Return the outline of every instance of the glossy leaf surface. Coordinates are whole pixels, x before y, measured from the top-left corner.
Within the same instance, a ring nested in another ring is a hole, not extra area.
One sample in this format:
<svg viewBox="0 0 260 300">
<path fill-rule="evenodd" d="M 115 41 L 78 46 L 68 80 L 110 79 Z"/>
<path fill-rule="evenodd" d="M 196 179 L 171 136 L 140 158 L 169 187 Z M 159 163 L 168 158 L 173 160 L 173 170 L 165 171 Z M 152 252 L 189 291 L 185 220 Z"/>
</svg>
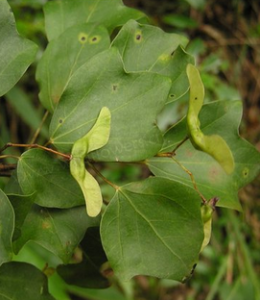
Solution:
<svg viewBox="0 0 260 300">
<path fill-rule="evenodd" d="M 44 207 L 61 208 L 70 208 L 84 204 L 84 197 L 79 187 L 70 173 L 69 164 L 58 159 L 53 155 L 51 155 L 45 151 L 38 149 L 32 149 L 23 153 L 18 163 L 17 174 L 19 183 L 25 195 L 35 193 L 35 203 Z"/>
<path fill-rule="evenodd" d="M 260 168 L 260 153 L 251 145 L 239 136 L 238 129 L 242 115 L 242 105 L 240 101 L 217 101 L 203 106 L 200 115 L 201 128 L 205 134 L 209 135 L 215 133 L 225 138 L 233 154 L 235 163 L 235 169 L 233 173 L 228 175 L 214 159 L 206 153 L 196 150 L 190 142 L 186 141 L 176 152 L 175 158 L 189 170 L 192 172 L 198 188 L 207 200 L 215 197 L 219 197 L 218 206 L 236 209 L 241 209 L 237 194 L 238 190 L 250 182 L 259 174 Z M 157 157 L 148 160 L 147 163 L 152 172 L 156 175 L 166 177 L 192 187 L 193 185 L 189 175 L 185 172 L 170 158 Z M 187 135 L 186 118 L 170 129 L 164 136 L 165 142 L 161 152 L 165 152 L 172 151 Z"/>
<path fill-rule="evenodd" d="M 54 298 L 49 294 L 48 289 L 48 283 L 47 278 L 40 270 L 33 266 L 29 264 L 20 262 L 10 262 L 6 263 L 0 267 L 0 299 L 3 300 L 7 299 L 14 300 L 19 300 L 23 299 L 32 300 L 54 300 Z"/>
<path fill-rule="evenodd" d="M 111 113 L 111 129 L 109 141 L 104 147 L 91 153 L 90 157 L 96 160 L 109 161 L 137 161 L 154 155 L 160 150 L 162 143 L 162 135 L 158 127 L 154 124 L 157 116 L 167 100 L 168 94 L 171 84 L 170 79 L 158 74 L 144 72 L 136 73 L 126 73 L 119 53 L 114 47 L 108 50 L 98 54 L 85 64 L 74 74 L 62 96 L 55 112 L 50 126 L 51 142 L 62 151 L 69 152 L 74 142 L 86 135 L 94 123 L 102 107 L 108 107 Z M 143 113 L 144 109 L 146 114 L 144 119 Z"/>
<path fill-rule="evenodd" d="M 203 239 L 203 231 L 200 210 L 200 199 L 197 193 L 181 184 L 162 178 L 153 177 L 141 182 L 133 183 L 119 189 L 109 204 L 105 212 L 101 225 L 101 232 L 102 242 L 112 268 L 121 279 L 129 279 L 134 276 L 140 274 L 172 279 L 181 281 L 191 270 L 193 265 L 197 260 Z"/>
<path fill-rule="evenodd" d="M 107 31 L 105 28 L 91 24 L 80 24 L 68 29 L 59 37 L 49 43 L 37 67 L 36 78 L 39 82 L 41 89 L 39 97 L 45 108 L 52 112 L 58 103 L 61 96 L 69 81 L 77 69 L 81 67 L 86 61 L 96 54 L 108 48 L 110 44 L 110 39 Z"/>
<path fill-rule="evenodd" d="M 45 15 L 45 27 L 48 39 L 51 40 L 57 37 L 66 29 L 74 25 L 82 23 L 97 23 L 103 25 L 111 32 L 115 28 L 124 24 L 127 20 L 143 18 L 145 15 L 139 11 L 127 7 L 123 5 L 122 1 L 118 0 L 110 0 L 108 6 L 107 0 L 98 0 L 100 1 L 92 0 L 72 0 L 74 1 L 66 0 L 61 0 L 63 1 L 48 2 L 45 7 L 44 11 Z"/>
<path fill-rule="evenodd" d="M 12 254 L 12 238 L 14 230 L 14 226 L 15 218 L 14 211 L 10 202 L 8 198 L 1 189 L 0 191 L 0 265 L 5 262 L 11 260 Z"/>
<path fill-rule="evenodd" d="M 181 48 L 185 47 L 188 41 L 186 37 L 176 34 L 166 33 L 157 27 L 149 25 L 143 25 L 139 24 L 133 20 L 132 20 L 124 25 L 112 43 L 112 45 L 118 48 L 124 62 L 126 70 L 130 72 L 143 71 L 155 72 L 170 77 L 172 81 L 172 85 L 167 103 L 176 100 L 188 91 L 189 85 L 186 73 L 186 67 L 188 63 L 193 63 L 194 59 Z"/>
<path fill-rule="evenodd" d="M 57 256 L 62 259 L 64 263 L 68 263 L 75 249 L 83 238 L 88 227 L 97 226 L 100 221 L 96 218 L 89 218 L 86 214 L 85 207 L 79 207 L 71 209 L 63 209 L 65 210 L 43 208 L 39 206 L 34 206 L 30 213 L 27 216 L 21 229 L 21 237 L 14 242 L 14 246 L 15 252 L 18 252 L 25 243 L 29 241 L 34 241 Z"/>
<path fill-rule="evenodd" d="M 0 83 L 0 97 L 6 93 L 14 86 L 24 73 L 29 66 L 33 62 L 38 48 L 36 44 L 20 36 L 17 31 L 15 25 L 15 21 L 14 16 L 8 3 L 6 0 L 0 0 Z"/>
</svg>

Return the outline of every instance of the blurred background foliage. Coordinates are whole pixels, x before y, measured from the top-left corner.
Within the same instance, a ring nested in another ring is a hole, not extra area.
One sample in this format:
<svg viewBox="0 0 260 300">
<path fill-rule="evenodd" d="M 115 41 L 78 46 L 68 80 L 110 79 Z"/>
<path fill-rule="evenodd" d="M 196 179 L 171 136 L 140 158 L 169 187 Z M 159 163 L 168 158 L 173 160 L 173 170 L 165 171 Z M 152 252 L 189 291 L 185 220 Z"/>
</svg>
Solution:
<svg viewBox="0 0 260 300">
<path fill-rule="evenodd" d="M 169 32 L 181 33 L 189 37 L 190 42 L 186 50 L 195 56 L 206 90 L 206 102 L 214 100 L 243 100 L 244 114 L 240 130 L 241 135 L 253 144 L 260 150 L 260 2 L 256 0 L 139 0 L 124 0 L 125 5 L 143 10 L 151 19 L 151 23 L 160 27 Z M 217 209 L 214 218 L 212 239 L 210 244 L 203 252 L 192 277 L 185 285 L 172 281 L 138 276 L 128 283 L 121 282 L 119 278 L 111 277 L 112 287 L 105 290 L 89 290 L 70 287 L 70 299 L 121 300 L 221 300 L 260 299 L 260 178 L 239 192 L 244 211 L 243 215 L 223 209 Z M 37 61 L 29 69 L 16 87 L 0 100 L 0 147 L 8 142 L 30 143 L 45 113 L 38 100 L 38 87 L 34 77 Z M 44 21 L 42 7 L 47 0 L 9 0 L 16 18 L 19 33 L 40 45 L 39 58 L 47 43 L 44 30 Z M 108 164 L 102 173 L 114 182 L 125 182 L 148 176 L 148 170 L 129 165 L 123 168 L 120 164 Z M 185 113 L 187 100 L 185 97 L 176 103 L 169 105 L 158 120 L 160 127 L 166 128 L 173 119 L 178 120 Z M 35 245 L 30 245 L 20 255 L 18 259 L 32 261 L 36 266 L 48 254 Z M 56 288 L 64 284 L 54 275 L 50 281 L 50 289 L 58 300 L 67 300 L 66 296 L 56 292 Z M 48 132 L 45 124 L 37 141 L 40 145 L 45 142 Z M 106 198 L 112 195 L 108 187 L 102 187 Z M 0 176 L 0 187 L 5 184 L 6 178 Z M 9 153 L 19 155 L 19 150 L 11 149 Z M 0 174 L 5 175 L 4 169 Z M 7 163 L 14 163 L 10 159 Z M 104 165 L 98 167 L 103 169 Z"/>
</svg>

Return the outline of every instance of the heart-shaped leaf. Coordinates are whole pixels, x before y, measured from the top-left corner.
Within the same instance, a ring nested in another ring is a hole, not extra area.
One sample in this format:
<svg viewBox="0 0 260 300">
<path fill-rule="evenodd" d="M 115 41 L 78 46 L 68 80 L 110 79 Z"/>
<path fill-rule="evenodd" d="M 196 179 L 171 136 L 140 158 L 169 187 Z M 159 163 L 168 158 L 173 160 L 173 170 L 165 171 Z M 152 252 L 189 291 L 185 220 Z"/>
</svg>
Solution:
<svg viewBox="0 0 260 300">
<path fill-rule="evenodd" d="M 0 299 L 2 300 L 6 299 L 17 300 L 25 299 L 30 300 L 56 300 L 48 293 L 48 281 L 46 276 L 39 270 L 35 267 L 29 264 L 21 262 L 11 262 L 3 264 L 0 268 Z"/>
<path fill-rule="evenodd" d="M 100 223 L 98 218 L 89 218 L 86 214 L 85 207 L 79 207 L 71 209 L 63 209 L 65 210 L 43 208 L 39 206 L 35 205 L 31 211 L 27 216 L 21 229 L 21 237 L 14 242 L 14 248 L 16 253 L 21 249 L 23 245 L 29 241 L 34 241 L 57 256 L 62 259 L 64 263 L 68 263 L 75 249 L 83 238 L 88 227 L 96 226 Z"/>
<path fill-rule="evenodd" d="M 92 217 L 96 217 L 100 213 L 102 206 L 103 201 L 102 198 L 101 190 L 98 183 L 94 177 L 87 171 L 85 167 L 85 163 L 84 159 L 89 152 L 102 148 L 108 142 L 110 131 L 111 115 L 109 110 L 107 107 L 103 107 L 94 125 L 88 133 L 82 138 L 76 141 L 73 146 L 71 156 L 70 167 L 70 171 L 72 175 L 78 183 L 84 195 L 88 215 Z"/>
<path fill-rule="evenodd" d="M 105 28 L 92 24 L 80 24 L 70 28 L 57 38 L 49 43 L 37 67 L 36 78 L 39 82 L 41 89 L 39 96 L 41 101 L 45 108 L 52 112 L 57 104 L 61 96 L 69 81 L 77 69 L 94 55 L 108 48 L 110 44 L 110 39 L 107 31 Z"/>
<path fill-rule="evenodd" d="M 141 182 L 134 183 L 118 189 L 114 197 L 109 204 L 102 219 L 101 228 L 101 235 L 103 245 L 111 266 L 119 277 L 123 279 L 128 279 L 136 275 L 140 274 L 172 279 L 180 281 L 189 274 L 194 264 L 197 260 L 203 239 L 203 229 L 200 208 L 200 197 L 192 188 L 188 188 L 184 185 L 163 178 L 153 177 Z"/>
<path fill-rule="evenodd" d="M 242 210 L 237 195 L 238 189 L 244 186 L 250 182 L 259 174 L 260 168 L 260 153 L 251 145 L 239 136 L 238 131 L 242 115 L 242 103 L 239 101 L 217 101 L 203 106 L 200 115 L 201 129 L 206 135 L 218 134 L 227 140 L 233 155 L 235 164 L 235 168 L 233 173 L 228 175 L 214 159 L 206 153 L 196 150 L 193 146 L 190 141 L 187 141 L 180 146 L 176 152 L 175 158 L 191 172 L 192 172 L 198 188 L 205 198 L 210 199 L 214 197 L 220 198 L 217 205 L 223 207 Z M 189 186 L 193 186 L 190 176 L 171 158 L 155 157 L 146 161 L 151 171 L 157 176 L 165 177 L 182 183 Z M 165 142 L 161 152 L 168 152 L 172 150 L 188 136 L 186 118 L 185 118 L 169 130 L 164 136 Z"/>
<path fill-rule="evenodd" d="M 35 199 L 35 203 L 41 206 L 56 208 L 69 208 L 85 204 L 84 203 L 84 197 L 80 189 L 71 174 L 70 175 L 69 165 L 40 149 L 32 149 L 23 153 L 18 162 L 17 172 L 18 180 L 24 194 L 28 195 L 34 193 Z"/>
<path fill-rule="evenodd" d="M 76 72 L 68 84 L 54 113 L 52 121 L 50 126 L 51 142 L 62 151 L 69 152 L 76 141 L 86 135 L 93 126 L 102 107 L 108 107 L 111 113 L 111 129 L 109 141 L 105 146 L 98 150 L 93 151 L 89 157 L 96 160 L 107 161 L 137 161 L 157 154 L 162 145 L 162 135 L 155 123 L 157 115 L 163 107 L 168 98 L 168 94 L 171 84 L 170 79 L 159 74 L 145 72 L 131 73 L 126 73 L 119 53 L 117 49 L 112 48 L 96 55 Z M 143 115 L 144 110 L 146 115 Z"/>
<path fill-rule="evenodd" d="M 71 26 L 82 23 L 96 23 L 105 26 L 111 32 L 117 27 L 123 25 L 127 21 L 131 19 L 140 19 L 146 16 L 143 13 L 137 10 L 124 6 L 121 0 L 109 0 L 109 6 L 107 0 L 98 0 L 100 1 L 92 0 L 72 0 L 74 1 L 66 0 L 49 2 L 44 6 L 45 22 L 45 27 L 48 39 L 51 40 L 56 38 L 64 31 Z"/>
<path fill-rule="evenodd" d="M 33 62 L 38 48 L 36 44 L 26 39 L 21 37 L 18 33 L 15 26 L 15 20 L 13 14 L 9 5 L 6 0 L 1 0 L 0 3 L 0 83 L 0 97 L 6 93 L 14 86 L 24 73 L 29 66 Z"/>
<path fill-rule="evenodd" d="M 145 71 L 153 72 L 168 76 L 172 79 L 172 85 L 167 102 L 171 102 L 179 98 L 189 90 L 189 84 L 186 73 L 186 67 L 188 63 L 193 63 L 194 59 L 181 48 L 186 46 L 188 41 L 186 37 L 176 34 L 163 32 L 160 28 L 149 25 L 143 25 L 139 24 L 133 20 L 129 20 L 122 28 L 114 40 L 112 45 L 118 48 L 124 62 L 125 67 L 128 72 Z"/>
<path fill-rule="evenodd" d="M 14 211 L 10 202 L 8 198 L 0 188 L 0 265 L 5 262 L 10 261 L 12 256 L 12 238 L 14 230 L 14 226 L 15 218 Z"/>
</svg>

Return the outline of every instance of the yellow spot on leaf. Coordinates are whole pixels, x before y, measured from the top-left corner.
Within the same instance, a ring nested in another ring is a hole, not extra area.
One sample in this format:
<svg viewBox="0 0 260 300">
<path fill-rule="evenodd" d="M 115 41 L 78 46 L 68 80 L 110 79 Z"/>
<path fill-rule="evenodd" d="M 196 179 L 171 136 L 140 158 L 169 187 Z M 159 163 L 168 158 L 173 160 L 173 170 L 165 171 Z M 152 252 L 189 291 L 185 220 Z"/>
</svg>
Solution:
<svg viewBox="0 0 260 300">
<path fill-rule="evenodd" d="M 51 228 L 51 226 L 50 222 L 47 221 L 43 221 L 42 225 L 42 229 L 47 229 Z"/>
<path fill-rule="evenodd" d="M 100 42 L 101 38 L 100 36 L 96 35 L 89 37 L 89 43 L 92 44 L 96 44 Z"/>
<path fill-rule="evenodd" d="M 163 62 L 164 63 L 168 62 L 170 60 L 171 56 L 167 54 L 163 53 L 165 54 L 161 54 L 159 57 L 159 61 Z"/>
<path fill-rule="evenodd" d="M 137 43 L 141 43 L 142 39 L 142 31 L 141 30 L 137 30 L 135 33 L 134 37 L 134 41 Z"/>
<path fill-rule="evenodd" d="M 88 39 L 88 35 L 86 33 L 82 32 L 80 34 L 79 32 L 78 39 L 81 44 L 85 44 L 86 43 Z"/>
</svg>

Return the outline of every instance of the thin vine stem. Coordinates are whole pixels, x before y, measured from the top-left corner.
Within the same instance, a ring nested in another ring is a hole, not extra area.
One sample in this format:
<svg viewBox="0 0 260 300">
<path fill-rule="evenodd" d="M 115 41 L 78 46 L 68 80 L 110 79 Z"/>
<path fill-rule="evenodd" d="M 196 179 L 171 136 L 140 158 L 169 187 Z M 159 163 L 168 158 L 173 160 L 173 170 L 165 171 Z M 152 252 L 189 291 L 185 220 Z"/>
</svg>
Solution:
<svg viewBox="0 0 260 300">
<path fill-rule="evenodd" d="M 1 153 L 5 150 L 10 147 L 14 147 L 29 148 L 36 148 L 44 150 L 51 153 L 55 154 L 64 158 L 67 160 L 71 160 L 71 155 L 62 153 L 60 152 L 47 147 L 36 144 L 21 144 L 11 143 L 7 143 L 5 146 L 0 149 L 0 153 Z"/>
<path fill-rule="evenodd" d="M 175 153 L 179 147 L 185 143 L 189 138 L 187 135 L 181 142 L 176 145 L 176 146 L 172 151 L 172 153 Z"/>
<path fill-rule="evenodd" d="M 184 166 L 176 159 L 173 156 L 172 158 L 174 161 L 175 162 L 190 176 L 192 183 L 194 188 L 200 196 L 204 205 L 205 204 L 208 202 L 201 192 L 200 192 L 198 188 L 194 177 L 191 171 L 190 171 Z"/>
<path fill-rule="evenodd" d="M 176 155 L 175 154 L 174 152 L 166 152 L 164 153 L 159 153 L 155 156 L 158 157 L 170 157 L 170 158 Z"/>
<path fill-rule="evenodd" d="M 89 162 L 87 162 L 87 163 L 94 171 L 101 179 L 102 177 L 103 182 L 104 181 L 116 190 L 120 189 L 118 188 L 120 187 L 116 185 L 107 179 L 93 164 Z"/>
</svg>

